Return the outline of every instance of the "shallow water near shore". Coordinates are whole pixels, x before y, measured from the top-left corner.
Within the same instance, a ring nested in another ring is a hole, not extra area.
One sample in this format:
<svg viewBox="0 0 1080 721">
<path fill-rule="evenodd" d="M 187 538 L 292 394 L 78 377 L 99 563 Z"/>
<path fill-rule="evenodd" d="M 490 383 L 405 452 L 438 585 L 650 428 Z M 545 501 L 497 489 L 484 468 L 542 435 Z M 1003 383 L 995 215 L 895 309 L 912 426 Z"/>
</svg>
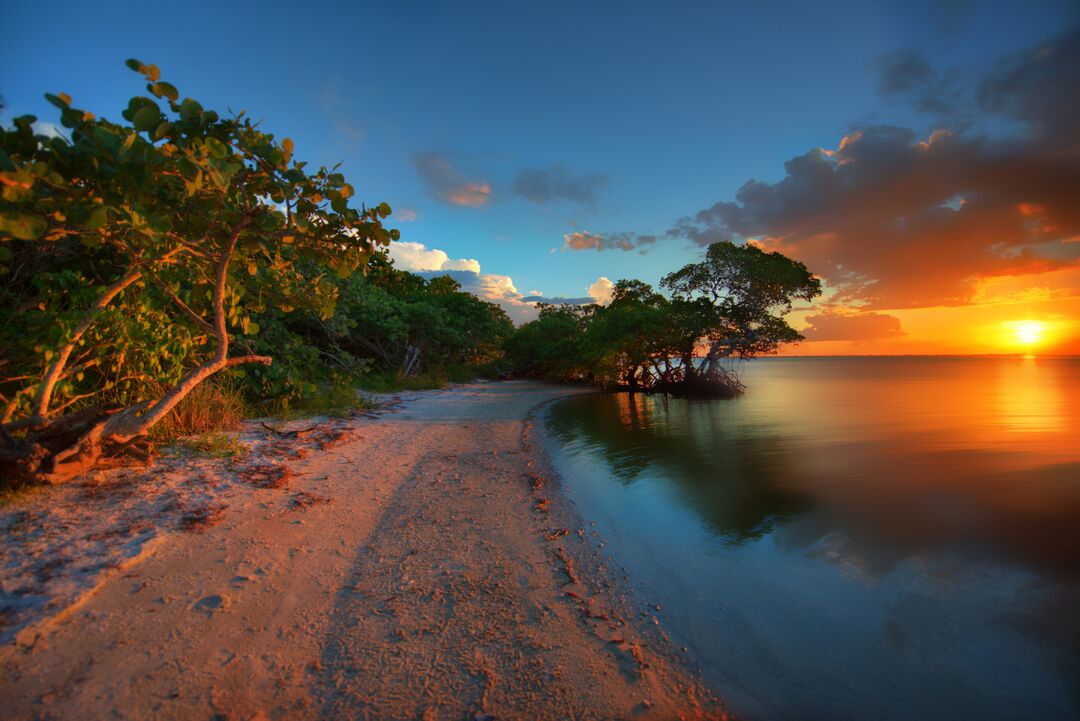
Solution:
<svg viewBox="0 0 1080 721">
<path fill-rule="evenodd" d="M 630 394 L 594 394 L 561 400 L 547 413 L 552 458 L 570 497 L 644 600 L 658 605 L 662 624 L 739 716 L 751 719 L 1071 719 L 1080 714 L 1080 388 L 1080 358 L 802 358 L 757 360 L 740 368 L 748 393 L 736 401 L 689 401 Z"/>
</svg>

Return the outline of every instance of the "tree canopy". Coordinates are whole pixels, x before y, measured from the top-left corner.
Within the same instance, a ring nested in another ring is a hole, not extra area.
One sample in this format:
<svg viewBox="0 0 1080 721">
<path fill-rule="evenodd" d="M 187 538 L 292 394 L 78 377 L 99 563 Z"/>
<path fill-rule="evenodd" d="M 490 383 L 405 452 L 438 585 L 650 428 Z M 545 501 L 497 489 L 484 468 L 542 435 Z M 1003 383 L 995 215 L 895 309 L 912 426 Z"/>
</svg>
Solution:
<svg viewBox="0 0 1080 721">
<path fill-rule="evenodd" d="M 731 396 L 743 392 L 738 378 L 719 363 L 726 358 L 747 359 L 776 352 L 782 345 L 802 338 L 784 319 L 796 299 L 809 301 L 821 293 L 820 281 L 803 265 L 777 252 L 767 253 L 754 246 L 723 242 L 710 245 L 702 262 L 690 264 L 664 277 L 661 283 L 668 296 L 639 280 L 620 280 L 615 286 L 610 304 L 601 306 L 542 308 L 538 319 L 522 327 L 507 348 L 513 360 L 527 372 L 554 377 L 585 380 L 603 385 L 702 396 Z M 696 360 L 704 350 L 703 363 Z"/>
<path fill-rule="evenodd" d="M 713 306 L 704 338 L 708 340 L 707 368 L 713 368 L 720 358 L 734 356 L 745 359 L 776 352 L 782 344 L 801 340 L 802 336 L 789 326 L 783 316 L 791 311 L 793 302 L 800 299 L 808 302 L 821 294 L 821 283 L 804 265 L 777 252 L 765 252 L 754 244 L 739 245 L 720 241 L 709 246 L 704 261 L 688 265 L 662 279 L 661 284 L 678 298 L 703 300 Z"/>
</svg>

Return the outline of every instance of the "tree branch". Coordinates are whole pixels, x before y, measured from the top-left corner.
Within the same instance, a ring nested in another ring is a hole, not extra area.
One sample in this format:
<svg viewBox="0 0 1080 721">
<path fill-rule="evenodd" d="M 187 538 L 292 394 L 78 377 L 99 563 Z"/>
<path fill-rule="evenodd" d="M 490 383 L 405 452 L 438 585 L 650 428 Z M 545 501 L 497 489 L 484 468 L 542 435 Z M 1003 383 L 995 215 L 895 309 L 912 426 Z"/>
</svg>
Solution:
<svg viewBox="0 0 1080 721">
<path fill-rule="evenodd" d="M 230 358 L 225 362 L 223 367 L 229 367 L 251 363 L 260 364 L 268 366 L 272 365 L 274 359 L 270 356 L 250 355 L 242 356 Z"/>
<path fill-rule="evenodd" d="M 181 252 L 188 250 L 185 246 L 179 246 L 152 259 L 134 266 L 102 294 L 86 313 L 69 340 L 60 350 L 56 359 L 49 368 L 38 387 L 33 406 L 31 417 L 33 425 L 39 425 L 43 423 L 48 414 L 48 409 L 55 386 L 61 376 L 73 350 L 101 311 L 111 303 L 114 298 L 140 279 L 144 272 L 143 268 L 157 262 L 164 262 Z"/>
<path fill-rule="evenodd" d="M 159 286 L 180 309 L 201 328 L 209 332 L 214 332 L 213 326 L 191 308 L 173 291 L 159 278 L 155 274 L 151 274 L 157 282 Z"/>
<path fill-rule="evenodd" d="M 272 357 L 251 355 L 228 359 L 229 344 L 224 307 L 224 299 L 228 268 L 232 255 L 243 231 L 251 224 L 251 214 L 245 214 L 225 242 L 218 258 L 213 296 L 214 314 L 213 330 L 218 346 L 214 357 L 190 371 L 167 393 L 158 401 L 149 406 L 148 412 L 141 416 L 131 413 L 122 413 L 111 419 L 103 430 L 102 437 L 114 442 L 124 443 L 147 430 L 164 417 L 197 386 L 211 375 L 225 368 L 246 363 L 272 364 Z"/>
<path fill-rule="evenodd" d="M 0 418 L 0 425 L 7 425 L 18 406 L 20 396 L 31 393 L 37 387 L 36 383 L 16 391 L 5 407 L 3 415 Z M 30 425 L 28 423 L 23 425 Z"/>
</svg>

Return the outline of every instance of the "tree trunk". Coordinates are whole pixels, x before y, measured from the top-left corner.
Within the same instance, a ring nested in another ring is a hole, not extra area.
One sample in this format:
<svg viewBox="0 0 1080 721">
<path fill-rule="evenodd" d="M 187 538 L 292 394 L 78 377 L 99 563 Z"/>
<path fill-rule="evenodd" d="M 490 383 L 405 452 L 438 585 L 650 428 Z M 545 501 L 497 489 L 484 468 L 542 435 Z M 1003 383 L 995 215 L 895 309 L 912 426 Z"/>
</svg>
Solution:
<svg viewBox="0 0 1080 721">
<path fill-rule="evenodd" d="M 719 361 L 721 357 L 723 341 L 715 341 L 711 345 L 705 360 L 705 374 L 709 376 L 714 376 L 717 372 Z"/>
<path fill-rule="evenodd" d="M 420 360 L 421 350 L 419 346 L 407 345 L 406 350 L 405 357 L 402 364 L 402 371 L 405 376 L 411 376 L 416 372 Z"/>
<path fill-rule="evenodd" d="M 694 365 L 693 351 L 691 351 L 684 353 L 681 358 L 683 380 L 690 381 L 694 380 L 697 374 L 697 370 Z"/>
</svg>

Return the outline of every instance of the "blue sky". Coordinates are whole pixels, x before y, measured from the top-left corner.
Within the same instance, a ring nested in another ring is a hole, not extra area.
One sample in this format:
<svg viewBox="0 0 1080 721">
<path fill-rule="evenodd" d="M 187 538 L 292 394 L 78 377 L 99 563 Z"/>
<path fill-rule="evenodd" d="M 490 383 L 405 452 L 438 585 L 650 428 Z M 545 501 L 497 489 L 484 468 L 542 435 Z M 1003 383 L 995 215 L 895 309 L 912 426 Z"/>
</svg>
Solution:
<svg viewBox="0 0 1080 721">
<path fill-rule="evenodd" d="M 7 0 L 0 11 L 5 34 L 0 74 L 6 119 L 25 112 L 52 119 L 41 93 L 65 91 L 81 106 L 113 119 L 143 84 L 122 63 L 128 56 L 161 66 L 163 77 L 208 107 L 244 109 L 277 134 L 295 139 L 298 156 L 319 164 L 339 162 L 366 202 L 388 201 L 398 212 L 402 239 L 479 263 L 484 273 L 509 276 L 519 292 L 541 291 L 547 296 L 581 296 L 598 277 L 638 277 L 650 282 L 700 255 L 702 248 L 684 238 L 665 238 L 633 250 L 562 250 L 567 233 L 663 235 L 677 220 L 728 199 L 750 178 L 774 183 L 785 176 L 784 162 L 817 147 L 836 148 L 847 132 L 866 124 L 895 123 L 929 134 L 941 120 L 878 92 L 881 57 L 899 50 L 916 50 L 932 67 L 970 73 L 1077 25 L 1075 2 L 783 2 L 693 3 L 514 2 L 248 3 L 35 3 Z M 473 191 L 454 194 L 455 182 Z"/>
</svg>

